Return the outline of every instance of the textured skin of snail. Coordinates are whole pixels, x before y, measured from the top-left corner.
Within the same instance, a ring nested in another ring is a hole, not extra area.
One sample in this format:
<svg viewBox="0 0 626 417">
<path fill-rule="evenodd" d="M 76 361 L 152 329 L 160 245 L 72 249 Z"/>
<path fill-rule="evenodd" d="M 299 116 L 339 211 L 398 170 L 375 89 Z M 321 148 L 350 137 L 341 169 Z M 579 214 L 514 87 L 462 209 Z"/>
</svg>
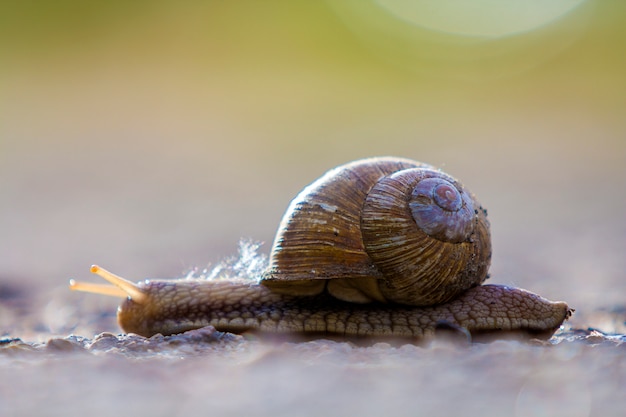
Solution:
<svg viewBox="0 0 626 417">
<path fill-rule="evenodd" d="M 221 279 L 129 282 L 96 266 L 91 270 L 119 288 L 71 282 L 73 289 L 127 297 L 118 310 L 118 322 L 125 331 L 145 336 L 174 334 L 210 325 L 221 331 L 313 336 L 415 338 L 430 337 L 441 324 L 464 329 L 473 336 L 486 334 L 549 338 L 572 313 L 566 303 L 551 301 L 522 289 L 498 285 L 480 285 L 486 280 L 491 258 L 490 234 L 486 211 L 469 191 L 456 179 L 428 165 L 407 159 L 386 157 L 360 160 L 333 169 L 306 188 L 293 200 L 281 222 L 271 253 L 269 268 L 258 282 Z"/>
<path fill-rule="evenodd" d="M 472 336 L 491 335 L 498 337 L 511 336 L 526 338 L 549 338 L 572 313 L 565 302 L 553 302 L 522 289 L 496 285 L 476 286 L 450 302 L 430 307 L 412 307 L 379 303 L 353 304 L 338 300 L 326 294 L 308 297 L 294 296 L 275 293 L 263 285 L 232 281 L 181 280 L 177 281 L 150 281 L 137 287 L 148 297 L 140 304 L 129 298 L 118 309 L 118 321 L 125 331 L 149 337 L 155 334 L 174 334 L 211 325 L 218 330 L 236 333 L 253 332 L 270 334 L 353 337 L 423 338 L 434 335 L 437 325 L 442 323 L 466 329 Z"/>
</svg>

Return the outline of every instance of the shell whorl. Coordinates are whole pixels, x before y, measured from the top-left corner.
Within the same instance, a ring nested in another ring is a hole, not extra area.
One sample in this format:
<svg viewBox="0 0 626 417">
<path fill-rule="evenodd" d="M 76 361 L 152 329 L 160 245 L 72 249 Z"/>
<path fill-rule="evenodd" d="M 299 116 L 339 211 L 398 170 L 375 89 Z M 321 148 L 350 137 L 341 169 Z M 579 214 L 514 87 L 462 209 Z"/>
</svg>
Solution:
<svg viewBox="0 0 626 417">
<path fill-rule="evenodd" d="M 486 213 L 475 199 L 454 179 L 429 165 L 406 159 L 389 157 L 360 160 L 335 168 L 303 190 L 291 203 L 281 223 L 270 255 L 270 267 L 262 283 L 278 292 L 297 295 L 313 295 L 326 290 L 338 298 L 352 302 L 389 301 L 412 305 L 431 305 L 449 300 L 470 287 L 481 283 L 486 279 L 491 253 L 489 230 Z"/>
<path fill-rule="evenodd" d="M 364 203 L 361 220 L 361 230 L 366 250 L 376 266 L 387 279 L 379 287 L 385 299 L 403 304 L 418 305 L 432 305 L 448 301 L 469 288 L 480 284 L 486 279 L 491 253 L 489 226 L 485 212 L 472 195 L 466 191 L 459 182 L 445 173 L 431 169 L 417 168 L 400 171 L 379 180 L 370 191 Z"/>
<path fill-rule="evenodd" d="M 471 235 L 474 225 L 474 205 L 472 199 L 454 179 L 442 173 L 426 171 L 433 176 L 421 180 L 414 186 L 409 204 L 410 210 L 415 222 L 422 231 L 430 236 L 443 241 L 458 243 L 465 241 Z M 418 178 L 421 173 L 417 172 Z"/>
</svg>

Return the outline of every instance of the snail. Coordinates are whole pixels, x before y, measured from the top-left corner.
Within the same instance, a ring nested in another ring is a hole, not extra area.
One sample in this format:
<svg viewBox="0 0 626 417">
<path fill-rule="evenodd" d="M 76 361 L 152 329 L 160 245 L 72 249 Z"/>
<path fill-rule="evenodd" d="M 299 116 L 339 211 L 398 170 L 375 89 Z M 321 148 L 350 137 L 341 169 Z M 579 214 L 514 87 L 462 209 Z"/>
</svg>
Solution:
<svg viewBox="0 0 626 417">
<path fill-rule="evenodd" d="M 290 204 L 281 222 L 271 250 L 268 269 L 255 281 L 236 279 L 214 279 L 147 280 L 136 284 L 94 265 L 90 270 L 110 282 L 114 286 L 70 281 L 71 289 L 125 297 L 116 315 L 123 331 L 149 337 L 158 333 L 168 335 L 208 326 L 235 333 L 250 332 L 315 336 L 417 338 L 432 336 L 439 325 L 444 324 L 477 335 L 516 336 L 549 338 L 573 312 L 565 302 L 554 302 L 522 289 L 501 285 L 485 285 L 491 260 L 490 227 L 486 211 L 469 191 L 456 179 L 429 165 L 403 158 L 381 157 L 354 161 L 331 170 L 303 190 Z"/>
</svg>

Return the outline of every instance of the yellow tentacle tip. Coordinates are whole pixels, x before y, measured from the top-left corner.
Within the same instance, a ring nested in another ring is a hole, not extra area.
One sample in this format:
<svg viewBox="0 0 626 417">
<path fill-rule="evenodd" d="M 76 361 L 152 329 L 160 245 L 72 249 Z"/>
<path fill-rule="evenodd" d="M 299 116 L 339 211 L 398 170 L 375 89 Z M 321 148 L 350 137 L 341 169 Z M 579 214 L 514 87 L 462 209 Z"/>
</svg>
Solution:
<svg viewBox="0 0 626 417">
<path fill-rule="evenodd" d="M 87 292 L 120 297 L 124 298 L 129 297 L 134 301 L 140 304 L 144 303 L 147 298 L 146 294 L 137 284 L 118 276 L 97 265 L 92 265 L 90 271 L 114 285 L 99 284 L 80 282 L 70 279 L 69 286 L 71 290 Z"/>
</svg>

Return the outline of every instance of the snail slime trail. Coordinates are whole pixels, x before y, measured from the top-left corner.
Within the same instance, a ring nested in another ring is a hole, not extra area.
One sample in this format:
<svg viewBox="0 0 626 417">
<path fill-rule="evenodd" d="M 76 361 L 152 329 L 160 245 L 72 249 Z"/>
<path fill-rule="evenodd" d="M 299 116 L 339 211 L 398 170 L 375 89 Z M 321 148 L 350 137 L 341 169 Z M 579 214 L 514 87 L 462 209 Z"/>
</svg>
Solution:
<svg viewBox="0 0 626 417">
<path fill-rule="evenodd" d="M 210 325 L 221 331 L 343 337 L 421 338 L 431 336 L 440 323 L 467 330 L 472 336 L 488 334 L 494 337 L 518 336 L 548 339 L 573 312 L 564 302 L 554 302 L 522 289 L 499 285 L 482 285 L 487 278 L 491 257 L 490 227 L 486 211 L 471 192 L 456 179 L 429 165 L 403 158 L 380 157 L 354 161 L 331 170 L 303 190 L 290 204 L 279 226 L 270 255 L 269 266 L 258 281 L 218 279 L 149 280 L 135 284 L 94 265 L 90 270 L 108 281 L 113 286 L 70 282 L 71 289 L 127 298 L 118 309 L 118 321 L 123 330 L 145 336 L 174 334 Z"/>
</svg>

